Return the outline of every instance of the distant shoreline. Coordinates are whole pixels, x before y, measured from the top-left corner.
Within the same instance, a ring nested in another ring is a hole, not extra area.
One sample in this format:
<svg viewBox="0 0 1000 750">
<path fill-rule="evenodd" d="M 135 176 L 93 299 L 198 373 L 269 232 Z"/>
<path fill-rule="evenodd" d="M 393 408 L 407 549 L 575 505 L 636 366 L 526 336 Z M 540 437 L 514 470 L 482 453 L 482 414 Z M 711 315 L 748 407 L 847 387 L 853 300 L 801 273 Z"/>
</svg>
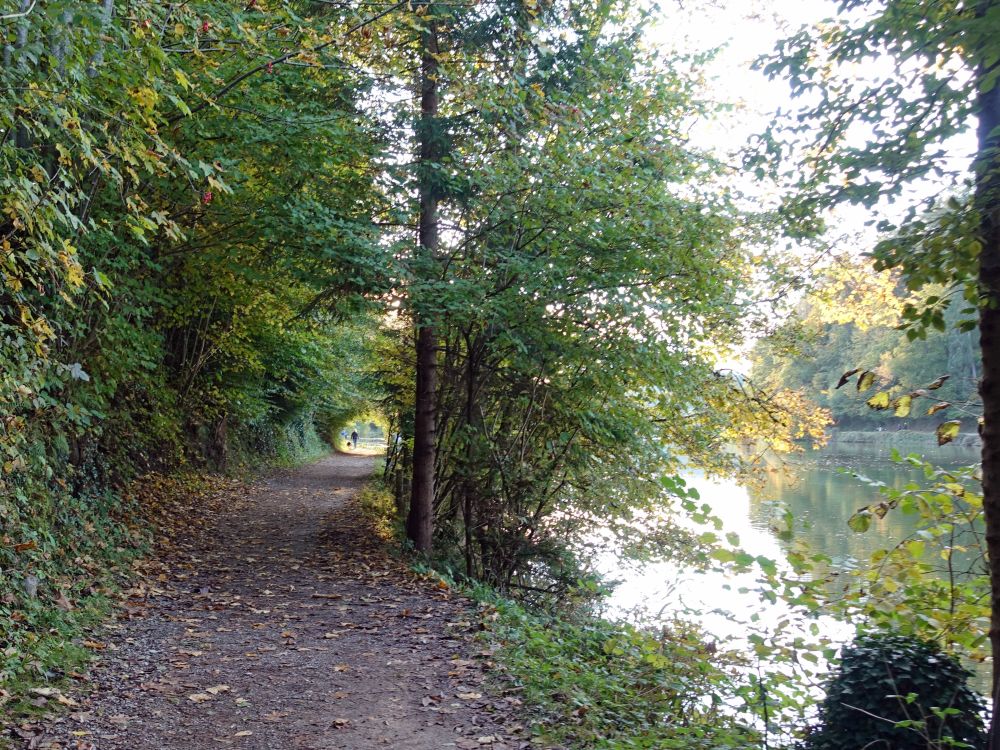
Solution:
<svg viewBox="0 0 1000 750">
<path fill-rule="evenodd" d="M 889 453 L 894 449 L 901 453 L 918 452 L 926 455 L 943 457 L 952 456 L 964 458 L 981 449 L 981 441 L 978 434 L 969 432 L 961 433 L 951 443 L 938 447 L 936 436 L 933 432 L 909 430 L 864 431 L 831 429 L 829 433 L 829 441 L 822 450 L 843 453 Z"/>
</svg>

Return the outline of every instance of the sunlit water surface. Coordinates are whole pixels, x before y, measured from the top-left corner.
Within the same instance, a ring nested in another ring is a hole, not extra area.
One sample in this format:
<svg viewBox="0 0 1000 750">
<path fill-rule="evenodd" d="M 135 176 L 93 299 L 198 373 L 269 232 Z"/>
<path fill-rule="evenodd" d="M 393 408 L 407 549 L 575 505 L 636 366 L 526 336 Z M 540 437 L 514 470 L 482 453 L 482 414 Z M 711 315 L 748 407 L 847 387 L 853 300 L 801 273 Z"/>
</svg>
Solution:
<svg viewBox="0 0 1000 750">
<path fill-rule="evenodd" d="M 733 481 L 713 481 L 693 472 L 686 478 L 724 523 L 723 532 L 736 532 L 742 548 L 754 556 L 762 555 L 783 564 L 787 562 L 785 545 L 772 529 L 777 506 L 787 508 L 806 527 L 797 529 L 796 537 L 814 551 L 832 558 L 834 568 L 844 569 L 913 532 L 913 519 L 894 512 L 872 524 L 870 531 L 860 534 L 848 529 L 847 520 L 857 509 L 879 499 L 876 490 L 844 469 L 896 487 L 922 479 L 922 472 L 915 467 L 890 461 L 888 456 L 867 450 L 864 456 L 851 456 L 840 453 L 816 452 L 798 456 L 781 470 L 770 471 L 761 486 L 747 487 Z M 782 619 L 800 620 L 780 600 L 774 605 L 761 600 L 755 574 L 732 575 L 678 571 L 676 564 L 653 563 L 637 566 L 623 563 L 610 550 L 599 558 L 599 571 L 619 583 L 607 604 L 607 615 L 653 624 L 679 615 L 698 620 L 709 635 L 728 647 L 747 650 L 750 633 L 770 634 Z M 824 616 L 815 621 L 821 633 L 841 645 L 854 636 L 854 625 Z M 972 450 L 928 458 L 948 466 L 969 465 L 979 458 Z M 809 623 L 802 623 L 804 633 Z"/>
</svg>

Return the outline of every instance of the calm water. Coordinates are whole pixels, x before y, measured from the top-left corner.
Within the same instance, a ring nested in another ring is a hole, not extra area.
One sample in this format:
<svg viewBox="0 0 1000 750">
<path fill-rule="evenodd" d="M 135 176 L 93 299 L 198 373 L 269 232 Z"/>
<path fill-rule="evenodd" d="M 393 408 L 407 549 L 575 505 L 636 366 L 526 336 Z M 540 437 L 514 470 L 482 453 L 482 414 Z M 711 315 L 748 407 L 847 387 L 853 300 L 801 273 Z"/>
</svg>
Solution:
<svg viewBox="0 0 1000 750">
<path fill-rule="evenodd" d="M 876 550 L 907 536 L 913 529 L 912 520 L 899 513 L 890 513 L 883 519 L 873 522 L 871 530 L 860 535 L 847 528 L 847 520 L 857 509 L 880 499 L 875 489 L 839 469 L 845 466 L 896 488 L 922 479 L 922 473 L 915 467 L 893 463 L 885 457 L 867 455 L 862 457 L 820 452 L 798 457 L 783 470 L 771 471 L 761 486 L 749 488 L 733 482 L 709 481 L 696 473 L 688 478 L 725 524 L 724 532 L 736 532 L 745 551 L 780 561 L 785 560 L 785 549 L 770 527 L 777 502 L 809 525 L 795 534 L 811 548 L 832 558 L 835 566 L 848 567 L 855 560 L 866 560 Z M 653 622 L 669 613 L 695 612 L 709 634 L 738 648 L 750 631 L 766 634 L 790 613 L 781 604 L 765 606 L 755 592 L 739 593 L 741 587 L 754 589 L 756 575 L 731 576 L 715 573 L 698 574 L 680 573 L 672 564 L 651 564 L 638 568 L 625 566 L 611 553 L 600 560 L 601 571 L 621 582 L 609 602 L 610 614 Z M 822 632 L 839 642 L 848 642 L 853 635 L 853 626 L 826 617 L 818 622 Z M 947 456 L 947 465 L 967 465 L 978 459 L 975 451 Z"/>
</svg>

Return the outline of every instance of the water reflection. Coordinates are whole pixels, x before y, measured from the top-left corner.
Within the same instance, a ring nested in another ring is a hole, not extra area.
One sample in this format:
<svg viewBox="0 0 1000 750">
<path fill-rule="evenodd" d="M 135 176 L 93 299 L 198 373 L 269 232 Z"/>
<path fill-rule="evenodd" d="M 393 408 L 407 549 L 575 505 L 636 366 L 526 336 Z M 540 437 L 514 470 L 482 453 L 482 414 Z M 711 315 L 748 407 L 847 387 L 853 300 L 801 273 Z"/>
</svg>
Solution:
<svg viewBox="0 0 1000 750">
<path fill-rule="evenodd" d="M 920 468 L 888 461 L 888 457 L 846 456 L 841 453 L 820 452 L 797 457 L 794 462 L 769 472 L 761 485 L 748 487 L 732 482 L 709 481 L 695 473 L 689 479 L 726 525 L 724 531 L 738 533 L 741 546 L 750 553 L 784 561 L 787 547 L 772 530 L 776 504 L 786 508 L 808 525 L 796 534 L 810 549 L 832 558 L 834 567 L 846 568 L 870 558 L 871 554 L 909 536 L 916 529 L 916 518 L 892 511 L 882 519 L 874 519 L 868 532 L 861 534 L 849 530 L 847 520 L 860 508 L 880 499 L 876 489 L 840 468 L 845 467 L 900 490 L 910 483 L 924 481 Z M 694 611 L 708 632 L 735 647 L 745 645 L 749 631 L 768 632 L 791 613 L 780 604 L 764 605 L 754 590 L 756 575 L 701 574 L 679 571 L 671 564 L 651 564 L 638 568 L 624 567 L 611 553 L 600 560 L 601 570 L 621 582 L 610 600 L 610 614 L 643 619 L 652 622 L 672 614 Z M 853 626 L 827 617 L 817 621 L 823 634 L 842 644 L 853 636 Z M 978 459 L 974 450 L 949 454 L 950 465 L 967 465 Z M 752 589 L 741 594 L 739 588 Z"/>
<path fill-rule="evenodd" d="M 863 534 L 852 532 L 847 525 L 848 520 L 858 509 L 881 499 L 876 489 L 854 474 L 858 474 L 900 490 L 910 483 L 921 484 L 925 479 L 919 467 L 887 461 L 855 458 L 847 459 L 839 455 L 813 454 L 798 458 L 781 468 L 769 471 L 762 485 L 747 487 L 750 502 L 749 523 L 756 528 L 768 528 L 776 503 L 788 508 L 797 520 L 803 521 L 806 527 L 797 534 L 811 549 L 831 557 L 835 565 L 848 566 L 852 560 L 868 560 L 873 552 L 906 538 L 916 529 L 916 517 L 898 512 L 888 514 L 881 519 L 873 518 L 871 530 Z M 851 473 L 845 473 L 844 466 L 849 463 Z M 714 492 L 719 501 L 725 502 L 725 498 Z"/>
</svg>

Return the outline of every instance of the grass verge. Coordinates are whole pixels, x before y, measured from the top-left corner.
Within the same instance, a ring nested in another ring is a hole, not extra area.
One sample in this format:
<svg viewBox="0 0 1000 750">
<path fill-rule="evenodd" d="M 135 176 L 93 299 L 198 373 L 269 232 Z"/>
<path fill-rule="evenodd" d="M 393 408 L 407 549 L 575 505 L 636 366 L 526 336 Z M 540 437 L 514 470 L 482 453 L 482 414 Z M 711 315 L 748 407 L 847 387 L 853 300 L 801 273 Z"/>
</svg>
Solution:
<svg viewBox="0 0 1000 750">
<path fill-rule="evenodd" d="M 690 626 L 678 622 L 658 633 L 588 615 L 537 613 L 480 587 L 473 592 L 480 603 L 485 638 L 491 643 L 503 687 L 515 691 L 527 710 L 535 735 L 548 746 L 618 750 L 682 748 L 686 750 L 760 747 L 758 735 L 735 717 L 732 707 L 738 704 L 741 682 L 728 657 L 713 652 Z"/>
</svg>

